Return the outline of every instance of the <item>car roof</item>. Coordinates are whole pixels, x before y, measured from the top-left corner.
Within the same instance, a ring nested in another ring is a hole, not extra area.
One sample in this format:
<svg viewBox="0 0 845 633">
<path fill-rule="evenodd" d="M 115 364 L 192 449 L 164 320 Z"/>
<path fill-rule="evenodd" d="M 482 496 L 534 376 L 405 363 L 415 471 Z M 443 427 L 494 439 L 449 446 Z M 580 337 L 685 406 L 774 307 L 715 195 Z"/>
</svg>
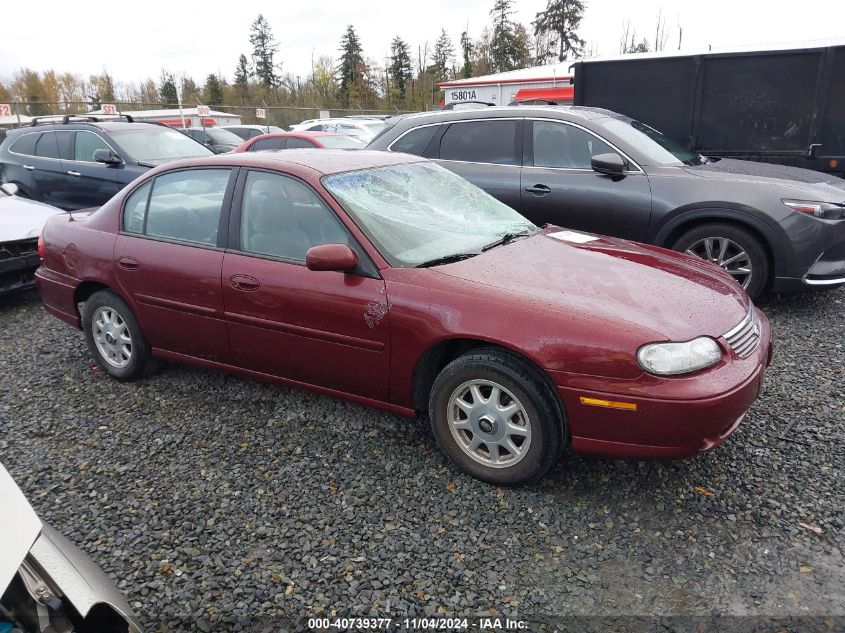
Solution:
<svg viewBox="0 0 845 633">
<path fill-rule="evenodd" d="M 152 122 L 136 121 L 132 122 L 122 121 L 70 121 L 66 123 L 59 121 L 54 123 L 46 122 L 35 125 L 24 126 L 7 132 L 7 135 L 14 136 L 30 132 L 58 131 L 65 130 L 71 131 L 81 129 L 89 129 L 93 128 L 108 131 L 128 129 L 137 129 L 145 127 L 168 128 L 168 126 Z"/>
<path fill-rule="evenodd" d="M 499 106 L 447 111 L 441 110 L 410 114 L 403 116 L 396 124 L 403 124 L 408 122 L 419 123 L 428 120 L 435 122 L 459 119 L 480 119 L 510 117 L 540 117 L 552 114 L 556 118 L 573 121 L 582 120 L 592 120 L 604 118 L 625 118 L 620 114 L 606 109 L 583 106 L 538 105 L 534 106 Z"/>
<path fill-rule="evenodd" d="M 288 168 L 292 171 L 297 171 L 295 167 L 304 167 L 322 175 L 326 175 L 393 165 L 427 161 L 420 157 L 402 153 L 360 149 L 289 149 L 282 152 L 253 152 L 231 153 L 181 161 L 167 165 L 180 168 L 189 167 L 216 166 L 261 167 L 269 169 L 283 169 Z"/>
</svg>

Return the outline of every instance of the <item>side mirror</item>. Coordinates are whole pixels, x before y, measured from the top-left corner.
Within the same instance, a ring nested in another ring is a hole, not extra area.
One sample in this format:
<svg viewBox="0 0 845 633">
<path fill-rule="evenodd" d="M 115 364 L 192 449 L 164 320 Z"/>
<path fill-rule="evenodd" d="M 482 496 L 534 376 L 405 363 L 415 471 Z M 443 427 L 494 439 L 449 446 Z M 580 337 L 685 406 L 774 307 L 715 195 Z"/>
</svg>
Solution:
<svg viewBox="0 0 845 633">
<path fill-rule="evenodd" d="M 122 161 L 111 149 L 96 149 L 93 155 L 94 160 L 97 162 L 111 165 L 114 164 L 120 164 Z"/>
<path fill-rule="evenodd" d="M 17 184 L 13 183 L 6 183 L 1 185 L 0 186 L 4 192 L 11 196 L 16 196 L 19 192 L 19 188 Z"/>
<path fill-rule="evenodd" d="M 623 174 L 626 167 L 622 157 L 615 153 L 606 153 L 593 156 L 591 159 L 591 166 L 593 170 L 601 174 L 616 175 Z"/>
<path fill-rule="evenodd" d="M 358 262 L 356 253 L 348 246 L 344 244 L 334 243 L 336 244 L 326 244 L 313 247 L 306 252 L 306 264 L 308 269 L 314 271 L 331 271 L 347 273 L 353 271 L 357 266 Z"/>
</svg>

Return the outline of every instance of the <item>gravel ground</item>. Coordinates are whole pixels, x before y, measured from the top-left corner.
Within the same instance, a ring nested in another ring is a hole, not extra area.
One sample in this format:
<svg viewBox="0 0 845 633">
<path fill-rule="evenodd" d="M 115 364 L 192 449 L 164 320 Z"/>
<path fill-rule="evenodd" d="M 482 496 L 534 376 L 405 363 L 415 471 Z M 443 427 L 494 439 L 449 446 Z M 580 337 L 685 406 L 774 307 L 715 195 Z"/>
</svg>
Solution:
<svg viewBox="0 0 845 633">
<path fill-rule="evenodd" d="M 436 448 L 426 424 L 317 395 L 176 365 L 137 383 L 119 384 L 94 368 L 80 334 L 42 311 L 34 293 L 0 300 L 0 457 L 42 517 L 79 545 L 114 578 L 149 629 L 253 630 L 257 622 L 316 615 L 509 615 L 530 618 L 563 615 L 686 615 L 845 616 L 845 562 L 842 549 L 845 457 L 845 291 L 775 299 L 766 307 L 776 335 L 776 354 L 763 394 L 733 438 L 714 452 L 676 464 L 617 462 L 567 456 L 539 486 L 514 490 L 491 487 L 455 472 Z"/>
</svg>

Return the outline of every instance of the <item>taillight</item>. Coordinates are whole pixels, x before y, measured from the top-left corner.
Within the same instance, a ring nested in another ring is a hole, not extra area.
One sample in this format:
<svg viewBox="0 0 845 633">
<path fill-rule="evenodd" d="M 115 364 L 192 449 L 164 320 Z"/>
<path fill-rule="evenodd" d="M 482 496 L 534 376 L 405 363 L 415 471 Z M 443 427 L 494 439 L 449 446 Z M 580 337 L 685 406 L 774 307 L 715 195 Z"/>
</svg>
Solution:
<svg viewBox="0 0 845 633">
<path fill-rule="evenodd" d="M 38 237 L 37 245 L 38 253 L 39 257 L 43 260 L 45 256 L 45 252 L 43 234 Z"/>
</svg>

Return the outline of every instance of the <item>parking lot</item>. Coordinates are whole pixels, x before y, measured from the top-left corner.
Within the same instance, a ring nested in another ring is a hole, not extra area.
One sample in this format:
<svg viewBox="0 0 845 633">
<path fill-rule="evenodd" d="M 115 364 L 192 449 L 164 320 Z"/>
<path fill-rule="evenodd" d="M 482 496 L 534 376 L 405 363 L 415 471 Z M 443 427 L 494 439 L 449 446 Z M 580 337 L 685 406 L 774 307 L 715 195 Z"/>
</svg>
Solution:
<svg viewBox="0 0 845 633">
<path fill-rule="evenodd" d="M 326 397 L 177 365 L 136 383 L 122 385 L 96 370 L 81 335 L 43 312 L 34 292 L 0 302 L 0 457 L 42 518 L 84 549 L 115 580 L 150 631 L 186 624 L 201 630 L 240 630 L 259 620 L 322 615 L 516 615 L 531 619 L 555 614 L 845 616 L 845 562 L 842 551 L 845 394 L 845 290 L 773 299 L 765 309 L 774 327 L 775 357 L 762 395 L 732 439 L 711 453 L 678 463 L 641 463 L 566 457 L 540 485 L 512 490 L 493 487 L 455 472 L 436 447 L 426 424 Z"/>
</svg>

